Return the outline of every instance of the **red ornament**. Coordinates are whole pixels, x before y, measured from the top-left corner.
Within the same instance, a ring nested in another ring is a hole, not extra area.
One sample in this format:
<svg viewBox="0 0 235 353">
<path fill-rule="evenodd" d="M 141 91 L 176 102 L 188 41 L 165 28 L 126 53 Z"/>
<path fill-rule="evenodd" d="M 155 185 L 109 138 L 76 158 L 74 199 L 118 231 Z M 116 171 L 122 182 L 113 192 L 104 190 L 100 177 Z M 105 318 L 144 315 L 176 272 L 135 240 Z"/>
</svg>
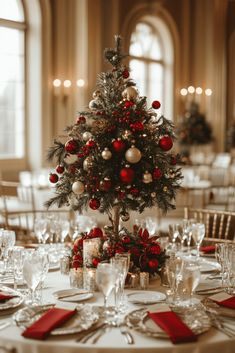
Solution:
<svg viewBox="0 0 235 353">
<path fill-rule="evenodd" d="M 91 230 L 89 234 L 92 238 L 97 238 L 101 237 L 99 238 L 103 237 L 103 233 L 102 229 L 98 228 L 100 227 L 96 227 L 92 229 Z"/>
<path fill-rule="evenodd" d="M 59 174 L 62 174 L 64 171 L 64 167 L 60 165 L 59 164 L 56 168 L 56 172 Z"/>
<path fill-rule="evenodd" d="M 83 116 L 81 116 L 77 118 L 76 123 L 79 124 L 84 124 L 86 122 L 86 118 Z"/>
<path fill-rule="evenodd" d="M 156 259 L 152 259 L 148 261 L 148 265 L 150 269 L 157 269 L 157 268 L 159 264 L 158 260 Z"/>
<path fill-rule="evenodd" d="M 137 197 L 139 195 L 140 191 L 138 188 L 131 188 L 130 191 L 131 195 L 134 195 L 132 196 Z"/>
<path fill-rule="evenodd" d="M 117 153 L 121 153 L 125 148 L 125 144 L 121 139 L 117 139 L 119 140 L 116 140 L 112 142 L 112 146 L 115 152 L 116 151 Z"/>
<path fill-rule="evenodd" d="M 120 174 L 120 178 L 122 182 L 126 184 L 130 184 L 133 181 L 135 174 L 134 170 L 130 168 L 126 167 L 125 167 L 121 169 Z"/>
<path fill-rule="evenodd" d="M 92 261 L 93 266 L 96 267 L 97 267 L 98 263 L 99 265 L 100 259 L 98 258 L 93 258 Z"/>
<path fill-rule="evenodd" d="M 162 176 L 162 172 L 159 168 L 155 168 L 153 172 L 153 179 L 156 180 L 161 178 Z"/>
<path fill-rule="evenodd" d="M 102 191 L 109 191 L 112 185 L 111 180 L 109 179 L 105 179 L 101 181 L 99 185 L 99 189 Z"/>
<path fill-rule="evenodd" d="M 159 109 L 161 107 L 161 103 L 160 102 L 156 100 L 157 101 L 153 101 L 152 104 L 152 108 L 157 109 Z"/>
<path fill-rule="evenodd" d="M 134 102 L 130 101 L 125 101 L 124 106 L 125 109 L 131 108 L 134 104 Z"/>
<path fill-rule="evenodd" d="M 58 175 L 54 173 L 51 173 L 49 177 L 49 181 L 52 183 L 57 183 L 59 179 Z"/>
<path fill-rule="evenodd" d="M 93 148 L 96 144 L 97 143 L 93 140 L 89 140 L 86 144 L 86 146 L 90 147 L 88 148 Z"/>
<path fill-rule="evenodd" d="M 77 142 L 75 140 L 71 139 L 72 140 L 67 141 L 65 145 L 65 148 L 66 152 L 72 153 L 70 154 L 76 153 L 77 147 Z"/>
<path fill-rule="evenodd" d="M 126 79 L 129 77 L 129 72 L 126 68 L 122 73 L 123 78 Z"/>
<path fill-rule="evenodd" d="M 100 206 L 100 201 L 98 199 L 94 198 L 90 200 L 89 203 L 89 207 L 93 210 L 97 210 Z"/>
<path fill-rule="evenodd" d="M 130 124 L 130 128 L 134 131 L 143 131 L 144 127 L 144 124 L 142 122 L 138 121 L 132 124 Z"/>
<path fill-rule="evenodd" d="M 173 146 L 173 142 L 171 137 L 167 135 L 163 136 L 161 139 L 160 137 L 159 144 L 160 148 L 165 151 L 169 151 L 172 147 Z"/>
</svg>

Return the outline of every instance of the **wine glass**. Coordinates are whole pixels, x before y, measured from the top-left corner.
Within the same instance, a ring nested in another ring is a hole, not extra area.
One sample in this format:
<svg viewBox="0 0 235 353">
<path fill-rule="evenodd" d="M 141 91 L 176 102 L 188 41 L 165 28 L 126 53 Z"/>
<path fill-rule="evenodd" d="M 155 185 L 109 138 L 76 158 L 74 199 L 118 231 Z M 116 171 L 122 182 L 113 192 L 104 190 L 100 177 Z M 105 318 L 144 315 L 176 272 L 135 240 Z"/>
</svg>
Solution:
<svg viewBox="0 0 235 353">
<path fill-rule="evenodd" d="M 66 237 L 69 233 L 70 228 L 70 224 L 68 220 L 61 220 L 60 223 L 60 239 L 62 243 L 63 243 Z"/>
<path fill-rule="evenodd" d="M 170 224 L 169 227 L 169 234 L 171 238 L 173 246 L 174 249 L 176 246 L 176 240 L 179 236 L 180 238 L 180 233 L 179 229 L 180 225 L 178 224 Z"/>
<path fill-rule="evenodd" d="M 197 260 L 193 260 L 189 259 L 191 260 L 186 260 L 183 262 L 182 271 L 182 277 L 183 287 L 186 292 L 190 294 L 189 306 L 193 306 L 193 294 L 200 281 L 201 275 L 199 262 Z"/>
<path fill-rule="evenodd" d="M 197 250 L 197 258 L 201 257 L 200 256 L 200 246 L 203 239 L 205 235 L 205 225 L 202 223 L 196 223 L 192 225 L 192 236 L 196 244 Z"/>
<path fill-rule="evenodd" d="M 107 317 L 108 312 L 107 307 L 107 300 L 109 296 L 114 288 L 115 287 L 118 275 L 118 270 L 113 267 L 112 264 L 108 263 L 99 263 L 97 267 L 96 274 L 96 282 L 98 287 L 102 293 L 104 297 L 104 301 L 103 312 L 104 317 Z"/>
<path fill-rule="evenodd" d="M 30 293 L 30 299 L 25 303 L 27 304 L 31 304 L 32 306 L 37 305 L 37 302 L 35 296 L 35 291 L 42 277 L 43 266 L 42 262 L 42 258 L 40 253 L 36 251 L 32 251 L 34 252 L 27 252 L 27 253 L 24 259 L 23 268 L 23 277 L 29 289 Z"/>
<path fill-rule="evenodd" d="M 190 249 L 192 234 L 192 227 L 194 223 L 196 223 L 197 222 L 193 219 L 183 219 L 182 226 L 183 226 L 184 240 L 186 240 L 187 246 L 187 251 L 189 255 L 190 253 Z"/>
<path fill-rule="evenodd" d="M 166 263 L 165 268 L 166 266 L 166 272 L 170 289 L 171 295 L 173 296 L 172 301 L 173 299 L 173 304 L 176 304 L 177 306 L 178 300 L 178 289 L 179 283 L 181 279 L 181 270 L 183 261 L 182 260 L 180 257 L 174 257 L 173 255 L 173 257 L 167 260 Z"/>
<path fill-rule="evenodd" d="M 35 219 L 34 227 L 34 231 L 37 238 L 39 242 L 45 244 L 49 236 L 49 233 L 47 231 L 47 220 L 43 218 L 39 218 Z"/>
<path fill-rule="evenodd" d="M 111 259 L 111 263 L 116 270 L 117 268 L 118 273 L 117 280 L 115 288 L 115 307 L 117 311 L 122 312 L 123 306 L 121 305 L 123 301 L 124 290 L 125 280 L 127 272 L 128 264 L 128 257 L 114 257 L 112 258 Z"/>
</svg>

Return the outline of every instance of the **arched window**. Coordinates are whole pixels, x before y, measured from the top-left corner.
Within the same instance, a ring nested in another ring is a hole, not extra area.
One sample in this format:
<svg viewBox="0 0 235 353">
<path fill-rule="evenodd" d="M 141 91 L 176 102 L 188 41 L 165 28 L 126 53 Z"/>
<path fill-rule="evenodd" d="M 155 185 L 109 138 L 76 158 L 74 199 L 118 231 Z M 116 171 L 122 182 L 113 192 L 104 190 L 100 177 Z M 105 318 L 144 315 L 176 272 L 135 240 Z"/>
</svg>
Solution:
<svg viewBox="0 0 235 353">
<path fill-rule="evenodd" d="M 173 119 L 173 47 L 171 35 L 169 30 L 165 23 L 159 18 L 152 16 L 145 16 L 138 21 L 131 35 L 129 50 L 130 60 L 129 64 L 132 71 L 132 76 L 136 83 L 141 95 L 147 97 L 148 106 L 154 100 L 159 100 L 161 103 L 161 109 L 159 112 L 165 115 L 168 119 Z"/>
<path fill-rule="evenodd" d="M 0 0 L 0 159 L 14 159 L 23 158 L 25 154 L 25 33 L 26 27 L 23 6 L 21 0 Z"/>
</svg>

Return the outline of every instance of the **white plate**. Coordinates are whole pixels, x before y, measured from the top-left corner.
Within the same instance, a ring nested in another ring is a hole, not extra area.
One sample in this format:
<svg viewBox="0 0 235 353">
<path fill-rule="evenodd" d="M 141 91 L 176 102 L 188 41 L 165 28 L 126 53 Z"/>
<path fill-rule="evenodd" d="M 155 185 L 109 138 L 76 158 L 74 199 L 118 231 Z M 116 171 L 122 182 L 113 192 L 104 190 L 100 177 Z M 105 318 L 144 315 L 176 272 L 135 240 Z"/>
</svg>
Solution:
<svg viewBox="0 0 235 353">
<path fill-rule="evenodd" d="M 59 300 L 69 302 L 78 302 L 82 301 L 87 300 L 93 297 L 93 293 L 81 289 L 81 290 L 74 288 L 75 289 L 70 289 L 57 291 L 52 294 Z"/>
<path fill-rule="evenodd" d="M 219 271 L 221 270 L 221 266 L 216 262 L 204 261 L 202 260 L 200 263 L 200 270 L 202 273 L 206 272 Z"/>
<path fill-rule="evenodd" d="M 19 306 L 23 303 L 24 299 L 23 295 L 17 291 L 14 290 L 7 287 L 1 287 L 1 293 L 3 294 L 14 295 L 16 296 L 11 299 L 7 300 L 4 302 L 0 302 L 0 311 L 14 308 Z"/>
<path fill-rule="evenodd" d="M 150 291 L 137 291 L 139 292 L 134 292 L 127 294 L 127 295 L 129 302 L 136 304 L 153 304 L 162 301 L 166 299 L 166 295 L 160 292 Z"/>
<path fill-rule="evenodd" d="M 200 282 L 195 291 L 196 294 L 203 295 L 207 295 L 221 292 L 222 290 L 221 285 L 221 281 L 216 281 L 212 283 L 211 283 L 212 281 L 208 282 Z"/>
</svg>

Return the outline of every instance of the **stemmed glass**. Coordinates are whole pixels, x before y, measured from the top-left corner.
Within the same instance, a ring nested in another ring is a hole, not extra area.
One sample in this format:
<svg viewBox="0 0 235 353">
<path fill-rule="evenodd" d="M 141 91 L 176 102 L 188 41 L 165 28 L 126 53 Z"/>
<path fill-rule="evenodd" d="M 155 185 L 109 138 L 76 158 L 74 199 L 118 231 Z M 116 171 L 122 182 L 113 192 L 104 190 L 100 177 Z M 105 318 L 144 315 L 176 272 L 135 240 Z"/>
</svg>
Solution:
<svg viewBox="0 0 235 353">
<path fill-rule="evenodd" d="M 202 223 L 196 223 L 192 225 L 192 236 L 196 244 L 197 250 L 197 258 L 201 257 L 200 256 L 200 246 L 203 239 L 205 235 L 205 225 Z"/>
<path fill-rule="evenodd" d="M 179 283 L 181 279 L 181 270 L 183 261 L 182 260 L 180 257 L 172 257 L 166 261 L 166 270 L 169 286 L 170 286 L 171 294 L 173 297 L 173 304 L 177 305 L 178 301 L 178 289 Z"/>
<path fill-rule="evenodd" d="M 200 269 L 199 261 L 190 259 L 191 260 L 185 260 L 183 263 L 181 271 L 182 271 L 182 278 L 184 290 L 186 290 L 189 294 L 190 295 L 189 306 L 193 306 L 193 294 L 200 281 L 201 276 Z"/>
<path fill-rule="evenodd" d="M 113 267 L 112 264 L 108 263 L 99 263 L 97 267 L 96 274 L 96 282 L 98 287 L 102 293 L 104 297 L 103 316 L 107 318 L 108 313 L 107 306 L 107 300 L 109 296 L 114 288 L 116 284 L 118 275 L 118 270 Z"/>
<path fill-rule="evenodd" d="M 174 249 L 176 246 L 176 239 L 180 237 L 180 228 L 179 230 L 180 225 L 178 224 L 171 224 L 173 225 L 169 225 L 169 234 L 171 238 L 173 246 Z"/>
<path fill-rule="evenodd" d="M 125 280 L 127 272 L 128 264 L 128 258 L 126 257 L 114 257 L 112 258 L 111 259 L 111 263 L 116 270 L 117 268 L 118 274 L 115 289 L 115 307 L 117 311 L 117 312 L 121 312 L 123 295 L 124 294 L 124 290 Z"/>
<path fill-rule="evenodd" d="M 47 220 L 43 218 L 39 218 L 35 219 L 34 227 L 34 231 L 37 238 L 40 244 L 42 242 L 44 244 L 45 244 L 49 236 L 49 233 L 47 231 Z"/>
<path fill-rule="evenodd" d="M 193 219 L 183 219 L 182 225 L 183 227 L 183 231 L 184 235 L 183 236 L 187 243 L 187 251 L 189 255 L 190 253 L 190 249 L 192 234 L 192 227 L 194 223 L 196 223 L 197 222 Z"/>
<path fill-rule="evenodd" d="M 60 223 L 60 241 L 63 243 L 66 237 L 69 233 L 70 228 L 70 224 L 68 220 L 61 220 Z"/>
</svg>

